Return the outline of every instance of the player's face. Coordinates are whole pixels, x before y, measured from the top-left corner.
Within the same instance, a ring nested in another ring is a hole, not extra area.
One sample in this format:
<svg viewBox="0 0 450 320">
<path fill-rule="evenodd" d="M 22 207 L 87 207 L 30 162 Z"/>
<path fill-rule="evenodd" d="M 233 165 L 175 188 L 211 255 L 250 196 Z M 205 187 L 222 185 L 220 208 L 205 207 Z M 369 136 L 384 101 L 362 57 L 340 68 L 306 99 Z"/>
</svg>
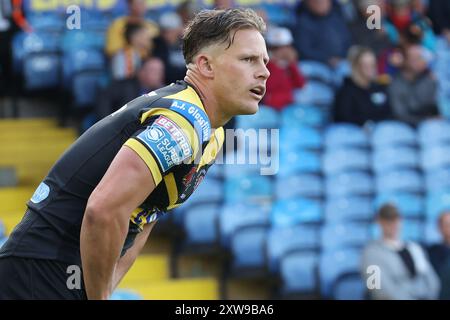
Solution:
<svg viewBox="0 0 450 320">
<path fill-rule="evenodd" d="M 269 59 L 264 39 L 258 31 L 251 29 L 244 29 L 236 32 L 233 43 L 228 49 L 219 51 L 213 59 L 214 79 L 214 92 L 222 112 L 230 116 L 241 114 L 253 114 L 257 112 L 259 103 L 265 94 L 266 82 L 270 74 L 266 66 Z"/>
</svg>

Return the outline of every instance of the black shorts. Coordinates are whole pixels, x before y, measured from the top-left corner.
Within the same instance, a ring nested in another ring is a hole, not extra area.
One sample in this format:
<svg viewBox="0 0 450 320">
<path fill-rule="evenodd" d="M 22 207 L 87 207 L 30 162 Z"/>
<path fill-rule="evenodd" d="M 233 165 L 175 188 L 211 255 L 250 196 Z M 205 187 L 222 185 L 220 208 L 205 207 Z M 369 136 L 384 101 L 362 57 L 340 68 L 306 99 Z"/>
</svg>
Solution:
<svg viewBox="0 0 450 320">
<path fill-rule="evenodd" d="M 23 299 L 28 300 L 34 299 L 57 300 L 87 300 L 84 288 L 82 273 L 75 270 L 77 266 L 71 268 L 69 264 L 51 260 L 25 258 L 9 256 L 0 258 L 0 300 L 19 300 Z"/>
</svg>

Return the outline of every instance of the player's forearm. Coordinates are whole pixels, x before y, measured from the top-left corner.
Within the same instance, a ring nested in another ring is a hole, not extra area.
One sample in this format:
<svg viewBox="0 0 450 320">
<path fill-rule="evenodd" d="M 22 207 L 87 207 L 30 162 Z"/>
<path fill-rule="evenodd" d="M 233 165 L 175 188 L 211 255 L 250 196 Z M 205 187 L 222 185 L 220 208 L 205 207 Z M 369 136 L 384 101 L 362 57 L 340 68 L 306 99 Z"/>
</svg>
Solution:
<svg viewBox="0 0 450 320">
<path fill-rule="evenodd" d="M 86 211 L 81 230 L 80 239 L 80 247 L 85 285 L 86 292 L 89 299 L 108 299 L 112 292 L 114 273 L 126 235 L 128 225 L 119 219 L 120 215 L 112 212 L 104 213 L 88 208 Z"/>
</svg>

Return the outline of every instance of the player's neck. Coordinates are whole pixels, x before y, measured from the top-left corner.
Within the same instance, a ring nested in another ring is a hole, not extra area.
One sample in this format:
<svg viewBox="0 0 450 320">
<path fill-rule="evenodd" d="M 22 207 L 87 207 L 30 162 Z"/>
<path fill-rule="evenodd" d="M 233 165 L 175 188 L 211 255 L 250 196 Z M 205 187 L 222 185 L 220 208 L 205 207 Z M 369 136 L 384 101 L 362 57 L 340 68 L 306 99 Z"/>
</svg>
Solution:
<svg viewBox="0 0 450 320">
<path fill-rule="evenodd" d="M 193 70 L 188 69 L 188 71 L 184 79 L 187 83 L 193 87 L 199 95 L 209 119 L 211 124 L 211 128 L 217 128 L 221 127 L 227 123 L 230 119 L 220 111 L 219 103 L 218 102 L 212 91 L 207 84 L 205 80 L 198 76 L 198 74 Z"/>
</svg>

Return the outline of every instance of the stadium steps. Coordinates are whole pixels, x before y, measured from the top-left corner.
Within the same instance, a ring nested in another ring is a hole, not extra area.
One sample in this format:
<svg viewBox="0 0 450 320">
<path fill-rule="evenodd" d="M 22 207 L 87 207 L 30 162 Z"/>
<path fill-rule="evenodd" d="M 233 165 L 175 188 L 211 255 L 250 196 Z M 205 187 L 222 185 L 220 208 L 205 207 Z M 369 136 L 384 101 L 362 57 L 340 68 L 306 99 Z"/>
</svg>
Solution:
<svg viewBox="0 0 450 320">
<path fill-rule="evenodd" d="M 218 283 L 215 278 L 197 278 L 195 279 L 177 279 L 146 284 L 140 284 L 128 288 L 140 294 L 144 299 L 153 300 L 215 300 L 219 299 L 219 293 Z M 150 268 L 149 272 L 151 272 Z"/>
</svg>

